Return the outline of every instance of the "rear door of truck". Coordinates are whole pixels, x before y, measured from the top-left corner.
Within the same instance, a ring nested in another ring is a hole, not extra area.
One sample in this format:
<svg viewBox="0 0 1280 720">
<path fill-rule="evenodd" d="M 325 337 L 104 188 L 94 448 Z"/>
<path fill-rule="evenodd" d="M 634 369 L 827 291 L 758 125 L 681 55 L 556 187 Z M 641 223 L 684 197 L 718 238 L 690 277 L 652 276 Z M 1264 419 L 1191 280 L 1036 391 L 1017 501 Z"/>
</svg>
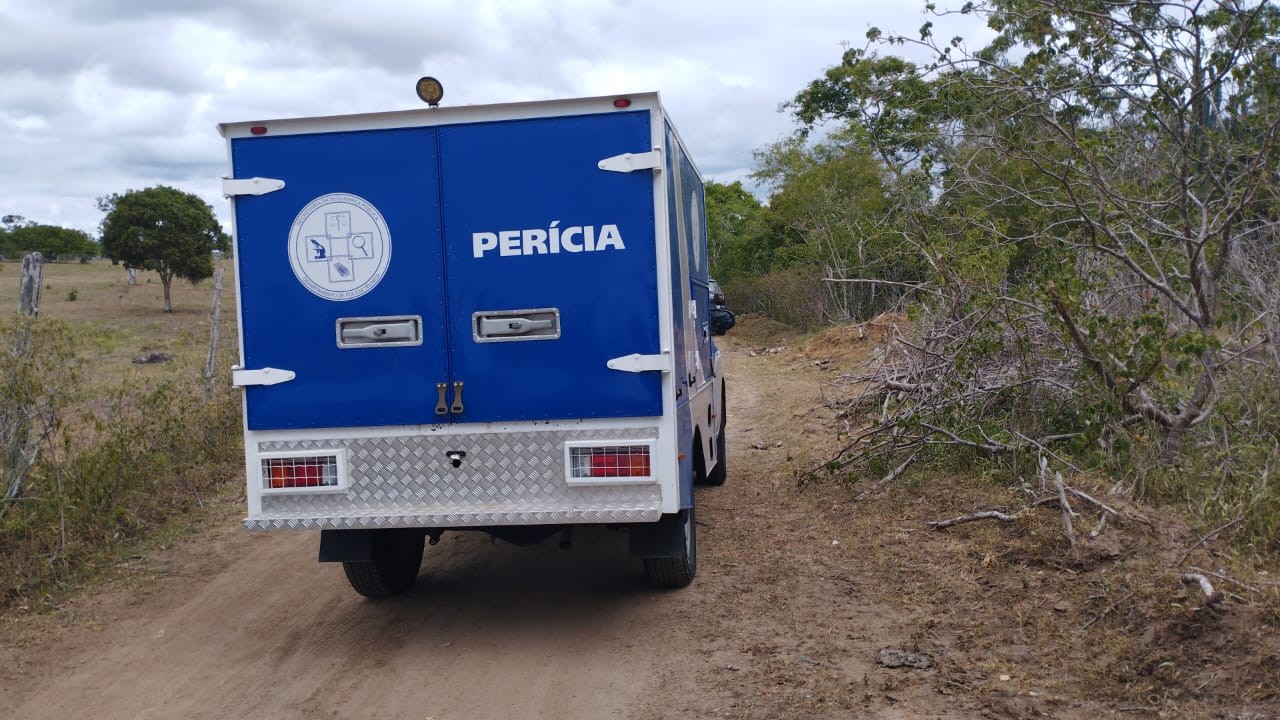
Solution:
<svg viewBox="0 0 1280 720">
<path fill-rule="evenodd" d="M 291 371 L 294 378 L 277 384 L 247 384 L 246 401 L 249 430 L 561 420 L 659 415 L 662 407 L 660 374 L 611 371 L 607 360 L 635 353 L 652 356 L 660 351 L 652 173 L 600 170 L 601 159 L 650 149 L 652 115 L 647 110 L 383 129 L 305 128 L 231 135 L 233 177 L 283 180 L 284 188 L 261 195 L 240 195 L 234 201 L 244 368 Z"/>
</svg>

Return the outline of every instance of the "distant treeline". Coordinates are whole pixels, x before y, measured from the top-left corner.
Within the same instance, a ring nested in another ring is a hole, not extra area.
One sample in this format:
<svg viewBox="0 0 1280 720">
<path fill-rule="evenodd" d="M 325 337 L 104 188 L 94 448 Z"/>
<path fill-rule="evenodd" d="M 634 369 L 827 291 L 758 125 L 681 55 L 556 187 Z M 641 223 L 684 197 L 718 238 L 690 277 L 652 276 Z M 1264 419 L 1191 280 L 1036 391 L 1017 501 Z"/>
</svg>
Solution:
<svg viewBox="0 0 1280 720">
<path fill-rule="evenodd" d="M 13 214 L 0 217 L 0 257 L 15 258 L 30 252 L 39 252 L 49 261 L 80 259 L 99 256 L 101 250 L 100 245 L 85 231 L 37 223 Z"/>
</svg>

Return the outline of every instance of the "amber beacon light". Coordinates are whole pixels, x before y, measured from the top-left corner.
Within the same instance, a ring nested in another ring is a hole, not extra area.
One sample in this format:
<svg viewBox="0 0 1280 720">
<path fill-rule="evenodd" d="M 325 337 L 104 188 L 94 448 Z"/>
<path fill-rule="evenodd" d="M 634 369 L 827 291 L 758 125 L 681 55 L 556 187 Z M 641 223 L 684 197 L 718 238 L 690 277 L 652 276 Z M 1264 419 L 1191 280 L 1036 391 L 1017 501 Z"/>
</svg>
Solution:
<svg viewBox="0 0 1280 720">
<path fill-rule="evenodd" d="M 419 98 L 430 106 L 434 107 L 438 106 L 443 96 L 443 88 L 441 83 L 433 77 L 425 76 L 416 81 L 416 92 Z"/>
</svg>

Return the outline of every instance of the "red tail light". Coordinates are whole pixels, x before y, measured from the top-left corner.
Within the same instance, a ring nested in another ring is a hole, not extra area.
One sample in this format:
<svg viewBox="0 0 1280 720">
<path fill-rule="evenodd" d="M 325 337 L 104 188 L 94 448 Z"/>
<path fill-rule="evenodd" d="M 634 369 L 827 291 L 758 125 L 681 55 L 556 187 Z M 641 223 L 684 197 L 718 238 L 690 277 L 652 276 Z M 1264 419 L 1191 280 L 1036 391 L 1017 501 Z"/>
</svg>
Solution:
<svg viewBox="0 0 1280 720">
<path fill-rule="evenodd" d="M 263 474 L 268 489 L 278 489 L 332 487 L 338 484 L 337 462 L 335 456 L 313 456 L 311 457 L 276 458 L 263 459 Z"/>
<path fill-rule="evenodd" d="M 619 445 L 621 446 L 572 447 L 569 454 L 570 466 L 570 481 L 577 480 L 617 478 L 652 478 L 650 447 L 646 445 Z"/>
<path fill-rule="evenodd" d="M 607 451 L 593 453 L 591 457 L 590 471 L 591 477 L 646 477 L 650 475 L 650 458 L 645 447 L 645 452 L 633 454 L 629 453 L 623 454 Z"/>
</svg>

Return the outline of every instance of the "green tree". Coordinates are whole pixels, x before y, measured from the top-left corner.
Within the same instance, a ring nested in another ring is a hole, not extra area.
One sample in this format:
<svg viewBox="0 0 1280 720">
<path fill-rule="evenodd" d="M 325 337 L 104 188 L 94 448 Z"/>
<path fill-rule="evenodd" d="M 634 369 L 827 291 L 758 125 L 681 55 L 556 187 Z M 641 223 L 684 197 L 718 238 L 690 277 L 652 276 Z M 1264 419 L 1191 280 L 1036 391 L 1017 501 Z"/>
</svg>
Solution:
<svg viewBox="0 0 1280 720">
<path fill-rule="evenodd" d="M 98 244 L 84 231 L 42 224 L 25 224 L 11 230 L 8 234 L 7 245 L 16 253 L 39 252 L 49 261 L 74 257 L 89 257 L 97 255 L 99 251 Z"/>
<path fill-rule="evenodd" d="M 903 285 L 919 279 L 920 269 L 910 248 L 902 242 L 902 215 L 898 203 L 909 194 L 894 191 L 894 176 L 860 134 L 846 128 L 815 142 L 802 132 L 757 152 L 755 177 L 771 188 L 768 221 L 771 236 L 782 240 L 775 256 L 790 265 L 811 267 L 824 286 L 828 320 L 865 319 L 889 307 L 902 295 Z"/>
<path fill-rule="evenodd" d="M 763 238 L 766 209 L 739 181 L 727 184 L 708 181 L 705 186 L 708 254 L 712 275 L 722 280 L 760 270 L 766 263 L 760 257 L 762 248 L 767 250 L 767 241 Z"/>
<path fill-rule="evenodd" d="M 885 37 L 873 29 L 867 39 L 892 49 L 910 43 L 934 52 L 934 60 L 921 65 L 855 48 L 788 104 L 805 131 L 831 121 L 872 148 L 888 173 L 890 190 L 928 189 L 896 205 L 908 215 L 903 241 L 917 252 L 936 321 L 909 373 L 888 384 L 926 394 L 931 407 L 910 417 L 905 438 L 997 452 L 1036 437 L 1090 443 L 1121 428 L 1145 424 L 1162 430 L 1167 454 L 1179 451 L 1186 431 L 1213 416 L 1223 375 L 1243 356 L 1251 317 L 1240 318 L 1229 294 L 1243 249 L 1277 242 L 1280 183 L 1280 9 L 1264 0 L 1080 0 L 993 0 L 966 3 L 958 12 L 978 14 L 997 35 L 987 47 L 970 51 L 961 39 L 937 39 L 929 22 L 916 37 Z M 1040 411 L 1023 414 L 1036 428 L 1004 426 L 1010 408 L 1032 409 L 1040 401 Z M 1060 412 L 1063 401 L 1075 404 L 1080 414 Z M 902 450 L 911 458 L 921 444 Z"/>
<path fill-rule="evenodd" d="M 229 239 L 214 216 L 212 208 L 195 195 L 164 186 L 157 186 L 141 190 L 133 190 L 98 199 L 98 206 L 106 215 L 100 227 L 103 255 L 131 267 L 156 271 L 164 287 L 164 312 L 172 312 L 170 293 L 172 279 L 176 276 L 195 282 L 211 276 L 213 272 L 212 251 L 229 249 Z"/>
<path fill-rule="evenodd" d="M 31 224 L 23 216 L 14 214 L 6 214 L 0 217 L 0 256 L 7 257 L 12 257 L 19 252 L 14 246 L 13 239 L 13 231 L 23 226 Z"/>
</svg>

